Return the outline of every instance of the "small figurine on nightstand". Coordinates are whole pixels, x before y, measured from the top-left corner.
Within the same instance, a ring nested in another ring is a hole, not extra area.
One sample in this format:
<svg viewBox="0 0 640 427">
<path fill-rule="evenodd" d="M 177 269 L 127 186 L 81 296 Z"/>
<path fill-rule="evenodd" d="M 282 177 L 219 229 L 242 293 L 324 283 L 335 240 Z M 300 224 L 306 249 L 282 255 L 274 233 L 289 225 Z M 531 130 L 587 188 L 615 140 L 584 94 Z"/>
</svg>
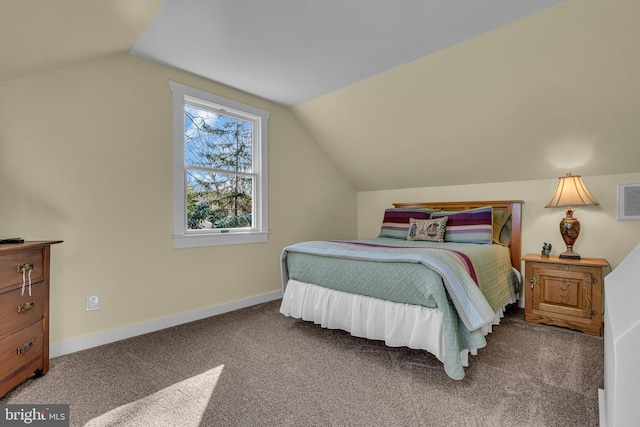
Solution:
<svg viewBox="0 0 640 427">
<path fill-rule="evenodd" d="M 545 258 L 548 258 L 550 253 L 552 249 L 552 245 L 549 243 L 544 242 L 541 253 L 541 256 Z"/>
</svg>

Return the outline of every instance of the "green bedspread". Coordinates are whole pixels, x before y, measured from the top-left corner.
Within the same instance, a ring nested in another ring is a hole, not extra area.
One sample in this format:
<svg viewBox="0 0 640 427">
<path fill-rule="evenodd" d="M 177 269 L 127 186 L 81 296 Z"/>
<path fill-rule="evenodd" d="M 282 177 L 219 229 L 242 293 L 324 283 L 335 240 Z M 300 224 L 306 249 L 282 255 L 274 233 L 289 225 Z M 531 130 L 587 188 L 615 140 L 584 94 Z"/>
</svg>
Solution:
<svg viewBox="0 0 640 427">
<path fill-rule="evenodd" d="M 444 314 L 445 360 L 445 370 L 450 377 L 457 379 L 464 377 L 460 353 L 463 349 L 480 348 L 487 344 L 479 328 L 493 320 L 497 311 L 516 296 L 517 277 L 511 267 L 509 251 L 504 246 L 454 243 L 412 242 L 395 239 L 377 238 L 357 241 L 323 241 L 299 243 L 285 248 L 281 255 L 283 291 L 288 280 L 292 279 L 350 293 L 369 296 L 400 303 L 420 305 L 441 310 Z"/>
</svg>

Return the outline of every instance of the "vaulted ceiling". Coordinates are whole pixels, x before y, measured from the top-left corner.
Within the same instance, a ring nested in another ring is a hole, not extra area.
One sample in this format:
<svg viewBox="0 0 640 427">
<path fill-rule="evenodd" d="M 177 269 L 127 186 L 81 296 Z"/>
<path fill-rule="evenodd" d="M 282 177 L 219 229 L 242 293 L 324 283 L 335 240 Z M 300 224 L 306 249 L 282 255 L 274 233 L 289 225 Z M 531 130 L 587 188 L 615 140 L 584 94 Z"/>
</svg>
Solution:
<svg viewBox="0 0 640 427">
<path fill-rule="evenodd" d="M 475 0 L 403 0 L 399 1 L 375 0 L 348 0 L 298 1 L 266 0 L 256 1 L 166 0 L 131 50 L 133 54 L 191 72 L 288 106 L 295 105 L 339 89 L 555 5 L 564 0 L 492 0 L 479 2 Z"/>
<path fill-rule="evenodd" d="M 287 106 L 293 106 L 344 87 L 553 6 L 565 0 L 491 0 L 480 2 L 476 0 L 404 0 L 393 2 L 382 0 L 359 0 L 291 1 L 273 0 L 248 1 L 196 0 L 60 0 L 53 2 L 41 0 L 23 0 L 0 6 L 0 51 L 3 59 L 0 68 L 0 81 L 93 60 L 125 52 L 192 73 Z"/>
<path fill-rule="evenodd" d="M 468 40 L 332 93 L 295 106 L 292 110 L 360 191 L 482 183 L 553 179 L 569 172 L 589 176 L 640 172 L 640 48 L 640 27 L 635 20 L 640 14 L 640 2 L 633 0 L 571 0 L 552 8 Z"/>
<path fill-rule="evenodd" d="M 322 1 L 119 0 L 26 0 L 0 5 L 0 82 L 128 52 L 140 57 L 178 68 L 290 107 L 316 141 L 343 171 L 357 190 L 366 190 L 551 178 L 570 170 L 587 175 L 640 172 L 640 126 L 637 119 L 640 108 L 640 52 L 638 48 L 640 3 L 635 0 L 491 0 L 440 0 L 388 2 L 380 0 Z"/>
</svg>

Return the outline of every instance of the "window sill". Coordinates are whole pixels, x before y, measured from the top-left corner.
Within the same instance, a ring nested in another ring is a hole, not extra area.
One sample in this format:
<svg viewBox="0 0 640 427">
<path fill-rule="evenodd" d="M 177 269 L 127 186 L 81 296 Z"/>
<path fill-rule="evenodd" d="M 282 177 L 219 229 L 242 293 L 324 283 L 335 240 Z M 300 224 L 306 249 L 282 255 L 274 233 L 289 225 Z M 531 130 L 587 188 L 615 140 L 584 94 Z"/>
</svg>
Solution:
<svg viewBox="0 0 640 427">
<path fill-rule="evenodd" d="M 237 244 L 266 243 L 268 239 L 269 232 L 263 232 L 253 231 L 251 232 L 210 233 L 175 235 L 173 235 L 173 245 L 175 249 L 197 247 L 216 246 Z"/>
</svg>

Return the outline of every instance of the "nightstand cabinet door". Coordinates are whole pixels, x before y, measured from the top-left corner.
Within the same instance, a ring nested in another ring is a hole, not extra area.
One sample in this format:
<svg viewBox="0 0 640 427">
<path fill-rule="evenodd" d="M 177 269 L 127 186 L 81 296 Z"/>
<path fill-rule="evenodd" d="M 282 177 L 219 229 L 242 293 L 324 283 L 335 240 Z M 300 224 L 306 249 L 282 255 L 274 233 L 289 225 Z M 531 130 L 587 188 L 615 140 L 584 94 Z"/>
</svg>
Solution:
<svg viewBox="0 0 640 427">
<path fill-rule="evenodd" d="M 584 271 L 559 271 L 534 267 L 531 276 L 538 285 L 533 287 L 532 297 L 534 310 L 539 310 L 547 312 L 561 314 L 573 317 L 590 319 L 593 317 L 592 292 L 594 278 L 590 270 Z"/>
<path fill-rule="evenodd" d="M 602 269 L 607 265 L 606 261 L 598 259 L 566 260 L 555 257 L 543 258 L 537 255 L 528 255 L 524 256 L 525 262 L 526 291 L 525 298 L 525 320 L 534 323 L 543 323 L 566 327 L 582 331 L 593 335 L 602 336 Z"/>
</svg>

